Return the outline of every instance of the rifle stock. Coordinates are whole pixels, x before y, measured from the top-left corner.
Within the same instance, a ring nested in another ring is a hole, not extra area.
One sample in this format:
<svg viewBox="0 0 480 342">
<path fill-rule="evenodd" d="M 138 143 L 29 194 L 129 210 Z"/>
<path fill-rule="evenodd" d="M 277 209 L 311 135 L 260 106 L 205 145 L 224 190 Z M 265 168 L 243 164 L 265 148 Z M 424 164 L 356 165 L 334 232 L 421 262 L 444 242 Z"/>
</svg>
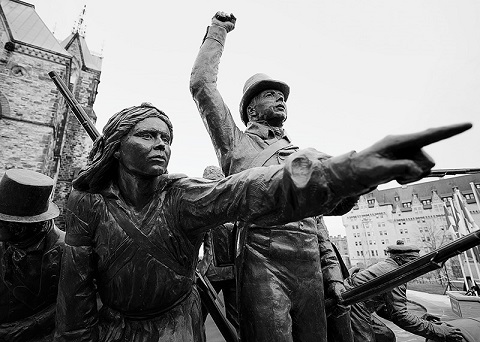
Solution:
<svg viewBox="0 0 480 342">
<path fill-rule="evenodd" d="M 55 84 L 57 88 L 64 98 L 72 111 L 80 123 L 84 128 L 91 139 L 95 141 L 100 135 L 98 131 L 84 110 L 75 98 L 71 92 L 54 70 L 48 73 L 50 77 Z"/>
<path fill-rule="evenodd" d="M 350 305 L 367 299 L 371 297 L 388 291 L 398 286 L 414 279 L 433 270 L 441 268 L 446 261 L 452 257 L 457 255 L 480 244 L 480 230 L 477 230 L 446 245 L 436 250 L 422 256 L 389 272 L 358 286 L 348 290 L 342 293 L 342 300 L 340 304 L 345 305 Z M 326 298 L 326 312 L 332 312 L 335 301 L 330 298 Z"/>
</svg>

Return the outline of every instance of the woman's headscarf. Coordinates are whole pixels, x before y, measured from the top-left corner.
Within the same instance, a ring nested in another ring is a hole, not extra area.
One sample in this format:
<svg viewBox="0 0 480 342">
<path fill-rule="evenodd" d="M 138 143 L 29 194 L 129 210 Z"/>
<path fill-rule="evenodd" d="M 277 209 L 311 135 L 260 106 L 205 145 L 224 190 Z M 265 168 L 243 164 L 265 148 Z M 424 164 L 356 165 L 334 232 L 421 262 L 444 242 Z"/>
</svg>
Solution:
<svg viewBox="0 0 480 342">
<path fill-rule="evenodd" d="M 118 149 L 122 139 L 139 122 L 150 117 L 157 117 L 165 122 L 170 132 L 171 138 L 173 141 L 173 127 L 167 115 L 162 111 L 147 102 L 140 105 L 124 109 L 111 117 L 108 121 L 103 130 L 103 134 L 95 140 L 87 162 L 87 166 L 80 172 L 78 177 L 72 182 L 75 189 L 96 193 L 105 188 L 115 176 L 115 171 L 118 166 L 117 160 L 113 155 Z"/>
</svg>

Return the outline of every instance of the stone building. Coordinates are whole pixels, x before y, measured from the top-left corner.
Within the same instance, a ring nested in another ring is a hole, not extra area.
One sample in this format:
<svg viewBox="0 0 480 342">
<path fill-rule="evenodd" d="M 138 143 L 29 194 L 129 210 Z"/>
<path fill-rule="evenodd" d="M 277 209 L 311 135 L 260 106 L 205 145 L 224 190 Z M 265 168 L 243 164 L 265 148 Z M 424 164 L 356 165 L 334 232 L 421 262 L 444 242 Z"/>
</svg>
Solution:
<svg viewBox="0 0 480 342">
<path fill-rule="evenodd" d="M 475 190 L 480 191 L 480 174 L 474 174 L 409 185 L 383 190 L 377 190 L 361 196 L 355 207 L 341 218 L 346 231 L 346 235 L 350 257 L 351 264 L 367 266 L 387 257 L 385 250 L 388 245 L 395 244 L 397 240 L 402 240 L 407 244 L 414 244 L 421 248 L 421 254 L 425 254 L 451 241 L 452 237 L 448 231 L 449 225 L 446 218 L 444 202 L 448 213 L 451 209 L 449 202 L 457 188 L 465 200 L 466 207 L 477 225 L 480 225 L 480 211 L 475 199 L 470 183 L 474 183 Z"/>
<path fill-rule="evenodd" d="M 349 268 L 351 267 L 351 264 L 349 255 L 348 244 L 346 236 L 336 235 L 338 236 L 330 236 L 329 238 L 332 243 L 336 246 L 346 266 Z"/>
<path fill-rule="evenodd" d="M 65 199 L 70 190 L 71 181 L 78 170 L 85 164 L 92 142 L 73 114 L 67 107 L 65 101 L 48 75 L 49 71 L 54 71 L 62 78 L 91 119 L 95 122 L 96 116 L 93 107 L 100 79 L 102 58 L 91 53 L 87 46 L 81 24 L 82 19 L 69 37 L 59 42 L 37 14 L 33 5 L 17 0 L 0 0 L 0 177 L 8 168 L 24 168 L 40 172 L 53 177 L 56 183 L 54 201 L 62 208 Z M 62 224 L 61 217 L 57 223 Z"/>
</svg>

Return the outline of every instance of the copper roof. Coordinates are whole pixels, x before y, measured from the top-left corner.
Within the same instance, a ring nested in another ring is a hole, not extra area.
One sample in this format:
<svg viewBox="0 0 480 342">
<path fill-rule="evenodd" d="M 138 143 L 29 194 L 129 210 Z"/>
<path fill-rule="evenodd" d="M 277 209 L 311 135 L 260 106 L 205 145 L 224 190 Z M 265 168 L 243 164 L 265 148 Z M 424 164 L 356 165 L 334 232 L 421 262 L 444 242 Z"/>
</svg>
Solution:
<svg viewBox="0 0 480 342">
<path fill-rule="evenodd" d="M 7 31 L 12 41 L 29 45 L 33 47 L 66 56 L 71 56 L 59 43 L 36 12 L 33 5 L 17 0 L 0 0 L 0 13 L 6 20 Z"/>
</svg>

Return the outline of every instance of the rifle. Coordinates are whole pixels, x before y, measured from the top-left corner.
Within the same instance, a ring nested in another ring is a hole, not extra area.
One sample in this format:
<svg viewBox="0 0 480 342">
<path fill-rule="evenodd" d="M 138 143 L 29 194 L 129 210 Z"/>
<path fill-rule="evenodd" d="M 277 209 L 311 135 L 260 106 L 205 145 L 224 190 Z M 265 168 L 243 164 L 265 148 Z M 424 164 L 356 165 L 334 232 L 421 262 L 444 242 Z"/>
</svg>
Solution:
<svg viewBox="0 0 480 342">
<path fill-rule="evenodd" d="M 196 281 L 202 301 L 207 308 L 209 312 L 221 333 L 227 342 L 239 342 L 239 338 L 235 329 L 227 319 L 221 310 L 216 301 L 220 301 L 216 292 L 211 284 L 207 278 L 203 276 L 200 272 L 196 271 L 196 275 L 197 279 Z"/>
<path fill-rule="evenodd" d="M 84 110 L 75 98 L 71 92 L 55 71 L 50 71 L 48 74 L 68 104 L 74 114 L 80 123 L 84 128 L 91 139 L 95 141 L 100 135 L 98 131 L 94 125 L 90 120 L 88 116 Z"/>
<path fill-rule="evenodd" d="M 202 302 L 207 308 L 219 330 L 227 342 L 238 342 L 239 340 L 236 330 L 233 327 L 228 321 L 217 303 L 218 296 L 209 281 L 198 272 L 196 272 L 196 282 Z M 88 116 L 68 88 L 55 72 L 51 71 L 49 75 L 68 104 L 74 114 L 86 131 L 91 139 L 95 141 L 100 135 L 94 125 L 90 120 Z"/>
<path fill-rule="evenodd" d="M 463 169 L 439 169 L 431 170 L 430 174 L 429 174 L 425 177 L 437 177 L 441 178 L 447 175 L 468 174 L 473 174 L 480 173 L 480 168 L 465 168 Z"/>
<path fill-rule="evenodd" d="M 480 244 L 480 230 L 477 230 L 448 244 L 418 258 L 376 278 L 342 293 L 342 299 L 339 304 L 346 305 L 350 305 L 367 299 L 373 296 L 386 292 L 433 270 L 441 268 L 447 260 L 467 250 Z M 326 313 L 332 312 L 335 303 L 333 299 L 329 298 L 326 301 Z"/>
</svg>

